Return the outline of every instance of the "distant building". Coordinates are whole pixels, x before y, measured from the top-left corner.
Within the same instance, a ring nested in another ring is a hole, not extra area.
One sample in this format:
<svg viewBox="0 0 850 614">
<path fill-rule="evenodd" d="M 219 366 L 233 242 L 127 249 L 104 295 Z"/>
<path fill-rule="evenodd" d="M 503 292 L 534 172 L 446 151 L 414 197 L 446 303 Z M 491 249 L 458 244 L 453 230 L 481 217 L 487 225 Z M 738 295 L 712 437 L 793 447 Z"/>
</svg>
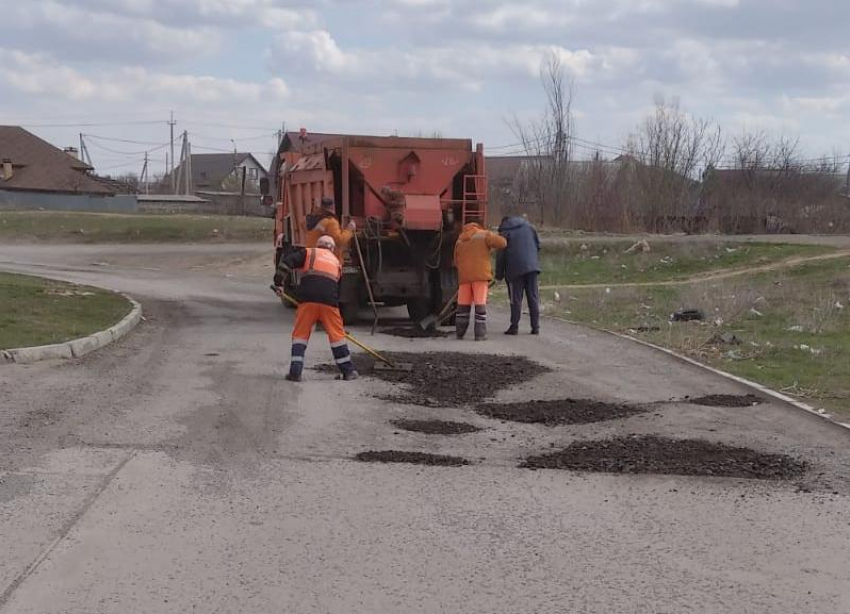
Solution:
<svg viewBox="0 0 850 614">
<path fill-rule="evenodd" d="M 2 165 L 0 172 L 0 191 L 33 192 L 44 192 L 70 194 L 82 194 L 111 195 L 115 192 L 89 174 L 94 169 L 73 155 L 54 146 L 24 129 L 18 126 L 0 126 L 0 161 Z M 69 148 L 69 152 L 75 152 L 74 148 Z"/>
<path fill-rule="evenodd" d="M 242 192 L 242 181 L 244 172 L 245 183 L 244 192 L 250 194 L 258 194 L 260 190 L 260 180 L 268 178 L 268 172 L 263 166 L 250 152 L 234 152 L 232 153 L 192 154 L 190 160 L 193 192 L 225 192 L 238 193 Z M 182 177 L 181 164 L 174 171 L 176 179 Z"/>
<path fill-rule="evenodd" d="M 74 147 L 63 151 L 19 126 L 0 126 L 0 208 L 129 212 L 135 210 L 136 204 L 135 194 L 121 193 L 114 184 L 103 181 L 92 174 L 93 168 L 76 157 Z"/>
</svg>

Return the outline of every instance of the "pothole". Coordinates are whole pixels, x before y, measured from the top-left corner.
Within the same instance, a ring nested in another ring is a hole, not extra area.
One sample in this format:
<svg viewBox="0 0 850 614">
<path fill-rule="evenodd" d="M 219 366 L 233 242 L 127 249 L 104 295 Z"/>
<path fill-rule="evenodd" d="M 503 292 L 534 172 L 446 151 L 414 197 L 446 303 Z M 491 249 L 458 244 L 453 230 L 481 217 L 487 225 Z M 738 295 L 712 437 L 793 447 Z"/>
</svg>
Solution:
<svg viewBox="0 0 850 614">
<path fill-rule="evenodd" d="M 383 451 L 369 451 L 360 453 L 355 456 L 356 460 L 363 462 L 398 463 L 407 463 L 434 466 L 461 466 L 470 464 L 467 460 L 460 457 L 444 455 L 440 455 L 418 452 L 411 452 L 392 450 L 387 450 Z"/>
<path fill-rule="evenodd" d="M 629 436 L 603 440 L 575 442 L 563 450 L 552 453 L 529 457 L 519 467 L 535 469 L 558 469 L 599 472 L 639 474 L 662 474 L 727 477 L 769 480 L 785 480 L 799 477 L 805 472 L 806 464 L 786 455 L 762 453 L 748 448 L 736 447 L 700 440 L 677 440 L 650 435 L 646 436 Z"/>
<path fill-rule="evenodd" d="M 585 424 L 628 417 L 646 412 L 646 409 L 619 404 L 614 404 L 588 399 L 567 399 L 556 400 L 536 400 L 519 403 L 490 403 L 479 405 L 475 408 L 476 412 L 487 417 L 503 420 L 524 423 L 536 423 L 552 426 L 574 424 Z"/>
<path fill-rule="evenodd" d="M 381 333 L 393 336 L 405 338 L 443 338 L 448 337 L 451 333 L 447 331 L 435 330 L 430 330 L 426 331 L 416 327 L 394 327 L 380 330 Z"/>
<path fill-rule="evenodd" d="M 549 371 L 546 367 L 521 356 L 450 352 L 415 353 L 411 352 L 391 352 L 383 354 L 391 361 L 401 363 L 411 363 L 414 369 L 409 372 L 374 369 L 375 359 L 364 353 L 354 354 L 352 358 L 360 374 L 409 386 L 402 393 L 385 399 L 400 403 L 437 407 L 455 407 L 479 402 L 494 395 L 501 390 L 521 384 Z M 336 371 L 335 365 L 321 365 L 317 368 L 324 371 Z"/>
<path fill-rule="evenodd" d="M 689 403 L 698 405 L 714 407 L 727 407 L 731 408 L 740 407 L 749 407 L 763 402 L 763 399 L 753 394 L 740 395 L 720 394 L 713 394 L 691 399 L 686 398 Z"/>
<path fill-rule="evenodd" d="M 466 434 L 481 431 L 479 427 L 468 423 L 436 420 L 418 420 L 400 419 L 390 422 L 396 427 L 404 430 L 428 434 L 449 435 Z"/>
</svg>

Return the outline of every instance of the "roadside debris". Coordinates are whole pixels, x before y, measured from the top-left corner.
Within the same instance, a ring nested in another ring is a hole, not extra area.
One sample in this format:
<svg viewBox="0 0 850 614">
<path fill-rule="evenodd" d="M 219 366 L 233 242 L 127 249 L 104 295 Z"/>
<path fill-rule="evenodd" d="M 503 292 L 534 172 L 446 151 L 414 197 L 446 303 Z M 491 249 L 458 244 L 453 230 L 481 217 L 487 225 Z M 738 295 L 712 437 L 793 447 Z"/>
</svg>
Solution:
<svg viewBox="0 0 850 614">
<path fill-rule="evenodd" d="M 714 334 L 707 342 L 708 345 L 713 345 L 717 346 L 722 345 L 741 345 L 741 340 L 733 333 L 729 332 L 725 332 L 720 334 Z"/>
<path fill-rule="evenodd" d="M 697 321 L 703 321 L 705 317 L 704 313 L 698 309 L 681 309 L 671 314 L 670 319 L 674 322 Z"/>
<path fill-rule="evenodd" d="M 700 440 L 687 439 L 679 440 L 650 435 L 646 436 L 630 436 L 594 441 L 578 441 L 558 452 L 529 457 L 520 467 L 534 469 L 559 469 L 600 472 L 639 474 L 663 474 L 726 477 L 771 480 L 785 480 L 797 478 L 804 474 L 806 467 L 805 463 L 785 455 L 763 453 L 747 448 L 737 447 Z"/>
<path fill-rule="evenodd" d="M 639 251 L 643 253 L 651 252 L 651 248 L 648 242 L 644 239 L 634 243 L 632 246 L 627 249 L 624 253 L 629 254 L 634 253 Z"/>
</svg>

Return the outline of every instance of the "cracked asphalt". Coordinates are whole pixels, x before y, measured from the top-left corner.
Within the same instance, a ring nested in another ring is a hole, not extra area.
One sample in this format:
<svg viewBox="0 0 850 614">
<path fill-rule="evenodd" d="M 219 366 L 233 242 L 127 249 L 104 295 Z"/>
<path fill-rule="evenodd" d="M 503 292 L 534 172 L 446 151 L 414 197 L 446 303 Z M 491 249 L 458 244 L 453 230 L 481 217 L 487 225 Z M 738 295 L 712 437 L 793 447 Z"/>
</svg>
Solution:
<svg viewBox="0 0 850 614">
<path fill-rule="evenodd" d="M 394 391 L 391 384 L 367 380 L 336 382 L 330 374 L 310 370 L 303 385 L 284 382 L 291 315 L 267 289 L 271 272 L 265 246 L 0 246 L 0 269 L 50 276 L 129 292 L 142 303 L 146 320 L 124 340 L 78 360 L 0 367 L 0 613 L 297 613 L 405 612 L 420 613 L 844 613 L 850 611 L 850 432 L 775 401 L 748 408 L 704 408 L 677 401 L 689 395 L 748 392 L 739 385 L 629 342 L 574 326 L 546 321 L 544 335 L 503 338 L 504 316 L 496 309 L 488 343 L 368 335 L 368 325 L 355 331 L 382 350 L 521 353 L 552 368 L 552 373 L 498 394 L 501 401 L 576 397 L 649 405 L 649 412 L 610 422 L 554 427 L 500 422 L 477 415 L 470 409 L 419 408 L 380 400 Z M 793 455 L 811 464 L 805 480 L 790 483 L 669 476 L 632 476 L 517 469 L 520 459 L 580 440 L 633 433 L 700 438 Z M 369 450 L 397 449 L 463 456 L 473 464 L 458 468 L 367 464 L 351 460 L 356 453 Z M 389 423 L 400 418 L 459 420 L 483 427 L 483 431 L 451 438 L 403 431 Z M 308 352 L 308 367 L 331 360 L 324 335 L 317 334 Z"/>
</svg>

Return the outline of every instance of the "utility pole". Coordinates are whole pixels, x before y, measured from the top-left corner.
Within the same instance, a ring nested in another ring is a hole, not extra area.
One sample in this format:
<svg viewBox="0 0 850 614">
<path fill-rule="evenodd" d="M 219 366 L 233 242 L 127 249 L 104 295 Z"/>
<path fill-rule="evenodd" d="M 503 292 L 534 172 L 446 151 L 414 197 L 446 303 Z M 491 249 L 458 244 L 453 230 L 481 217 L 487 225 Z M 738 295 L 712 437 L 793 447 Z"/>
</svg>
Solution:
<svg viewBox="0 0 850 614">
<path fill-rule="evenodd" d="M 144 183 L 145 189 L 145 194 L 149 194 L 148 181 L 148 152 L 145 152 L 144 164 L 141 173 L 139 177 L 139 182 Z"/>
<path fill-rule="evenodd" d="M 174 127 L 176 123 L 174 119 L 174 115 L 173 110 L 170 115 L 170 119 L 168 123 L 170 130 L 170 138 L 171 166 L 169 174 L 171 182 L 171 190 L 173 194 L 176 190 L 176 186 L 174 174 Z"/>
<path fill-rule="evenodd" d="M 186 154 L 185 163 L 186 168 L 185 179 L 185 194 L 190 195 L 193 190 L 192 164 L 191 157 L 191 145 L 188 139 L 188 132 L 184 131 L 183 135 Z"/>
<path fill-rule="evenodd" d="M 173 193 L 179 194 L 183 183 L 183 177 L 186 171 L 186 145 L 185 132 L 181 148 L 180 163 L 176 169 L 177 176 L 175 180 L 173 173 L 172 176 Z M 174 163 L 172 157 L 172 167 Z"/>
<path fill-rule="evenodd" d="M 81 132 L 79 136 L 80 140 L 80 149 L 79 153 L 81 161 L 93 167 L 92 161 L 84 140 L 84 136 Z"/>
<path fill-rule="evenodd" d="M 847 162 L 848 166 L 846 182 L 846 195 L 849 199 L 850 197 L 850 156 L 848 156 L 848 160 Z"/>
</svg>

